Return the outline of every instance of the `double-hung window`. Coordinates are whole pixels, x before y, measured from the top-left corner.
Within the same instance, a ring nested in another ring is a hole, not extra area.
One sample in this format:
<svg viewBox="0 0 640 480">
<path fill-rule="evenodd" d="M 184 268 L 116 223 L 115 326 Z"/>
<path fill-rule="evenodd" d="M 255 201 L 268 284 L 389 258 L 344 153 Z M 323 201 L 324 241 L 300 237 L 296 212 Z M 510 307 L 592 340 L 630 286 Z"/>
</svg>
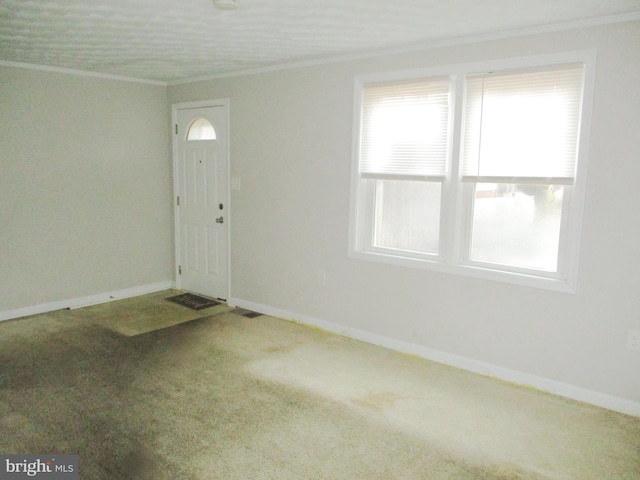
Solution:
<svg viewBox="0 0 640 480">
<path fill-rule="evenodd" d="M 350 248 L 353 257 L 432 269 L 566 291 L 574 291 L 584 177 L 587 114 L 585 88 L 588 59 L 581 60 L 479 70 L 477 65 L 451 67 L 453 71 L 399 78 L 366 78 L 356 81 L 357 110 Z"/>
<path fill-rule="evenodd" d="M 370 250 L 402 252 L 403 255 L 418 254 L 437 255 L 439 248 L 439 238 L 442 185 L 446 177 L 448 161 L 451 81 L 447 77 L 368 85 L 363 91 L 360 169 L 361 186 L 367 191 L 374 210 L 368 213 L 370 241 L 367 246 Z"/>
</svg>

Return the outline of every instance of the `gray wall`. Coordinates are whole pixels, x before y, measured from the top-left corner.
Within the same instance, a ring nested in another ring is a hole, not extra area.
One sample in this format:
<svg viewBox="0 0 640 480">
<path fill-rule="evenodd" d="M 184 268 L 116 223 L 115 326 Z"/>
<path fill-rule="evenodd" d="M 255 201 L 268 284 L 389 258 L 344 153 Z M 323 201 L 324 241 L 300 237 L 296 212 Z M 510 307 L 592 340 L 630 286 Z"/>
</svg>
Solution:
<svg viewBox="0 0 640 480">
<path fill-rule="evenodd" d="M 628 23 L 441 48 L 394 55 L 227 78 L 169 87 L 171 103 L 229 97 L 231 108 L 231 173 L 241 179 L 241 190 L 232 192 L 232 297 L 245 301 L 440 351 L 634 402 L 640 402 L 640 354 L 624 348 L 628 328 L 640 329 L 640 216 L 636 192 L 640 171 L 640 82 L 640 22 Z M 597 48 L 597 67 L 588 176 L 577 294 L 566 294 L 406 268 L 347 259 L 354 75 L 590 48 Z M 317 284 L 318 269 L 327 270 L 326 288 Z"/>
<path fill-rule="evenodd" d="M 42 71 L 0 66 L 0 312 L 173 280 L 173 270 L 170 131 L 168 117 L 169 108 L 166 87 Z"/>
</svg>

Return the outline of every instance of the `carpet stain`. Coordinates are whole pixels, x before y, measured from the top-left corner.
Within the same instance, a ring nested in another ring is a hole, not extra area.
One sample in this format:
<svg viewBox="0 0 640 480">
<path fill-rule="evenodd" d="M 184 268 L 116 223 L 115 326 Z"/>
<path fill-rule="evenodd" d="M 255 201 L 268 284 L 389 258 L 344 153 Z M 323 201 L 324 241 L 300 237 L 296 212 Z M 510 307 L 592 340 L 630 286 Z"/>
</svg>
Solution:
<svg viewBox="0 0 640 480">
<path fill-rule="evenodd" d="M 351 402 L 356 405 L 377 411 L 381 411 L 393 407 L 397 401 L 406 397 L 390 392 L 368 392 L 365 396 L 352 399 Z"/>
<path fill-rule="evenodd" d="M 275 345 L 277 346 L 272 346 L 266 347 L 262 350 L 266 353 L 269 354 L 284 354 L 292 352 L 297 347 L 293 345 Z"/>
</svg>

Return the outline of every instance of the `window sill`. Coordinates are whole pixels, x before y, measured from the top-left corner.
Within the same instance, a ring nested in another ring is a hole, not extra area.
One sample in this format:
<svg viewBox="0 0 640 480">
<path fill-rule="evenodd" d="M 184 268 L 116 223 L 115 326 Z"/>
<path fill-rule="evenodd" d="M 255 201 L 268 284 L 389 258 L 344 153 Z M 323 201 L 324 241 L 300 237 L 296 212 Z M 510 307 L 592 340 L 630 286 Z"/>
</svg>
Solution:
<svg viewBox="0 0 640 480">
<path fill-rule="evenodd" d="M 395 266 L 425 270 L 503 283 L 520 286 L 540 289 L 563 293 L 576 294 L 575 282 L 570 282 L 565 279 L 551 278 L 525 273 L 512 272 L 471 265 L 454 264 L 433 260 L 400 256 L 377 252 L 351 250 L 348 255 L 350 259 L 368 261 Z"/>
</svg>

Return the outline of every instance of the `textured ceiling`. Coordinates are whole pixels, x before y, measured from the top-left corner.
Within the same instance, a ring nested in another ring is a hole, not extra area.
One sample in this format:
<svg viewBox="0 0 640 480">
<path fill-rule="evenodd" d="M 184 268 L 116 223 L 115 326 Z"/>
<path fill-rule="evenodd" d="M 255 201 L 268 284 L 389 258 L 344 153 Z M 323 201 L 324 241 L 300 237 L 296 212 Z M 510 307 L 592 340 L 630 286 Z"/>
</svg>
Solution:
<svg viewBox="0 0 640 480">
<path fill-rule="evenodd" d="M 574 22 L 593 22 L 640 18 L 640 0 L 277 0 L 238 0 L 239 9 L 232 11 L 215 10 L 210 0 L 0 0 L 0 61 L 64 68 L 172 83 L 185 79 L 217 75 L 301 61 L 417 44 L 426 44 L 464 37 Z"/>
</svg>

